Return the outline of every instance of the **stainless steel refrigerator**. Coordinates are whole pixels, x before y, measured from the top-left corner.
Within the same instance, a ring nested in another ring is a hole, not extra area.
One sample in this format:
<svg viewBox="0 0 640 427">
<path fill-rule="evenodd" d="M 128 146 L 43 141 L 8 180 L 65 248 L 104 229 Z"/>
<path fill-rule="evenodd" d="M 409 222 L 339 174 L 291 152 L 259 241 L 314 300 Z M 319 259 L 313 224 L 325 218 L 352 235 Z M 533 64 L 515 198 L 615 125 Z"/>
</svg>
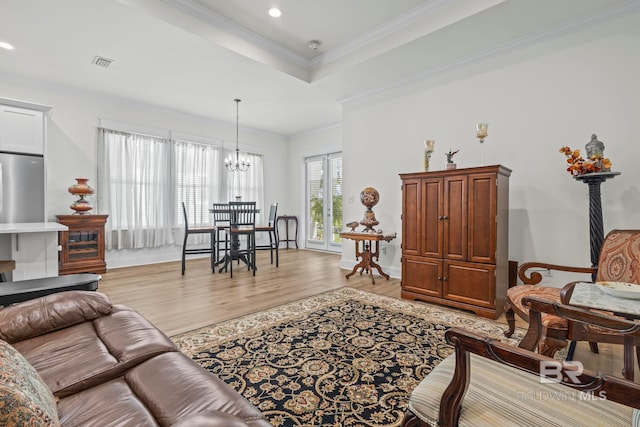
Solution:
<svg viewBox="0 0 640 427">
<path fill-rule="evenodd" d="M 0 223 L 43 222 L 45 214 L 44 201 L 44 161 L 43 156 L 0 152 Z"/>
</svg>

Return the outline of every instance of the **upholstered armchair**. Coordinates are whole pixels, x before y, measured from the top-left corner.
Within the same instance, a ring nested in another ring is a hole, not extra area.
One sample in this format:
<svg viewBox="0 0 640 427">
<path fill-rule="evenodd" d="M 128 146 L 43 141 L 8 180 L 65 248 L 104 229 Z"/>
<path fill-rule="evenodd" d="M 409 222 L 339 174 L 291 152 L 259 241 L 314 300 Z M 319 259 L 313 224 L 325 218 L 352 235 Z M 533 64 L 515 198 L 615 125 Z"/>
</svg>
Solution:
<svg viewBox="0 0 640 427">
<path fill-rule="evenodd" d="M 565 304 L 569 303 L 575 281 L 560 288 L 537 285 L 542 281 L 542 275 L 533 269 L 545 269 L 579 273 L 591 273 L 596 281 L 615 281 L 640 284 L 640 230 L 613 230 L 607 234 L 602 246 L 597 268 L 563 266 L 552 264 L 533 262 L 522 264 L 518 270 L 518 277 L 524 284 L 514 286 L 508 289 L 505 304 L 505 313 L 509 327 L 505 334 L 508 338 L 515 330 L 515 313 L 529 322 L 529 310 L 522 302 L 524 297 L 536 297 Z M 523 340 L 519 346 L 532 350 L 537 347 L 539 353 L 552 357 L 559 350 L 567 346 L 568 341 L 589 341 L 593 352 L 597 352 L 597 342 L 602 342 L 622 344 L 624 340 L 618 334 L 613 334 L 596 326 L 577 323 L 554 313 L 542 313 L 541 318 L 542 331 L 538 342 Z M 570 361 L 572 354 L 571 350 L 568 357 Z M 640 362 L 640 350 L 637 356 Z"/>
<path fill-rule="evenodd" d="M 560 425 L 583 426 L 631 426 L 633 419 L 640 417 L 640 384 L 617 377 L 597 373 L 587 369 L 579 371 L 575 365 L 568 365 L 551 358 L 522 348 L 516 347 L 457 328 L 446 331 L 446 340 L 455 347 L 455 354 L 448 357 L 423 379 L 411 394 L 402 427 L 425 427 L 430 426 L 451 427 Z M 522 303 L 530 311 L 531 321 L 527 334 L 531 341 L 538 341 L 542 330 L 541 314 L 571 319 L 572 322 L 608 330 L 612 334 L 632 340 L 640 340 L 640 324 L 587 310 L 526 296 Z"/>
</svg>

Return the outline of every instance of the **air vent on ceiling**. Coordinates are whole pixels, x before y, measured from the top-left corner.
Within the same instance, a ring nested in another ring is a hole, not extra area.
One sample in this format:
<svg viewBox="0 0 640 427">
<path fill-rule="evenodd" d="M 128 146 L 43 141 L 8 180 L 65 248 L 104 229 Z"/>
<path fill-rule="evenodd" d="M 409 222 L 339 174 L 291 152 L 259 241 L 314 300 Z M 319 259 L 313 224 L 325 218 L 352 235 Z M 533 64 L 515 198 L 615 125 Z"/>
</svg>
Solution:
<svg viewBox="0 0 640 427">
<path fill-rule="evenodd" d="M 92 64 L 105 68 L 108 68 L 114 61 L 114 60 L 99 56 L 95 56 L 92 62 Z"/>
</svg>

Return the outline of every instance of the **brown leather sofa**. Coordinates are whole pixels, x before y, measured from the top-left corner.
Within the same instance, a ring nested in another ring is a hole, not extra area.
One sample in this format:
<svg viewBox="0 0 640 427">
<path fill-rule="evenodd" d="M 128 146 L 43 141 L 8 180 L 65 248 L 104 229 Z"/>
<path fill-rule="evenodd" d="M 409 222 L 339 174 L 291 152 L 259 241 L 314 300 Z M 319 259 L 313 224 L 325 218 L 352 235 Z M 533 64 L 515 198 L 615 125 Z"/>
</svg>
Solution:
<svg viewBox="0 0 640 427">
<path fill-rule="evenodd" d="M 122 305 L 112 305 L 106 295 L 96 292 L 71 291 L 54 294 L 0 309 L 0 338 L 9 344 L 27 360 L 53 394 L 59 422 L 61 426 L 190 426 L 258 427 L 270 425 L 257 408 L 230 387 L 181 353 L 169 338 L 133 309 Z M 0 388 L 10 382 L 15 375 L 0 376 Z"/>
</svg>

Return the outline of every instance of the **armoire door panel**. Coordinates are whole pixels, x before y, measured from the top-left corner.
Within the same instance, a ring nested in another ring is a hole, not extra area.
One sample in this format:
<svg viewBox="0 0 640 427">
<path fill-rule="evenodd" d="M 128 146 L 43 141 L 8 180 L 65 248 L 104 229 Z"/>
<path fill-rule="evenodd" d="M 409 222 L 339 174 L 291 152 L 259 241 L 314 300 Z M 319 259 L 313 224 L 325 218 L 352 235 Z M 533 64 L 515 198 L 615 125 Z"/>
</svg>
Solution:
<svg viewBox="0 0 640 427">
<path fill-rule="evenodd" d="M 443 254 L 443 228 L 442 211 L 443 213 L 442 200 L 443 186 L 442 179 L 434 178 L 436 179 L 426 179 L 422 180 L 422 198 L 421 202 L 422 210 L 422 251 L 420 255 L 424 256 L 442 258 Z"/>
<path fill-rule="evenodd" d="M 420 241 L 422 216 L 419 208 L 421 184 L 421 180 L 404 180 L 402 190 L 403 191 L 402 198 L 403 205 L 402 210 L 402 250 L 404 254 L 416 255 L 420 255 Z"/>
<path fill-rule="evenodd" d="M 468 206 L 469 210 L 468 221 L 469 238 L 468 251 L 468 260 L 472 262 L 495 263 L 496 245 L 496 181 L 495 174 L 476 174 L 469 176 L 468 187 Z"/>
<path fill-rule="evenodd" d="M 444 209 L 443 213 L 444 235 L 444 257 L 447 259 L 460 260 L 466 260 L 468 248 L 467 231 L 467 175 L 459 175 L 444 178 Z"/>
<path fill-rule="evenodd" d="M 403 256 L 402 263 L 402 289 L 408 291 L 417 292 L 426 295 L 441 297 L 442 293 L 440 277 L 442 276 L 442 260 L 419 257 L 413 257 Z"/>
<path fill-rule="evenodd" d="M 444 277 L 447 279 L 443 281 L 443 298 L 483 307 L 495 308 L 495 266 L 487 264 L 456 262 L 444 262 Z"/>
</svg>

